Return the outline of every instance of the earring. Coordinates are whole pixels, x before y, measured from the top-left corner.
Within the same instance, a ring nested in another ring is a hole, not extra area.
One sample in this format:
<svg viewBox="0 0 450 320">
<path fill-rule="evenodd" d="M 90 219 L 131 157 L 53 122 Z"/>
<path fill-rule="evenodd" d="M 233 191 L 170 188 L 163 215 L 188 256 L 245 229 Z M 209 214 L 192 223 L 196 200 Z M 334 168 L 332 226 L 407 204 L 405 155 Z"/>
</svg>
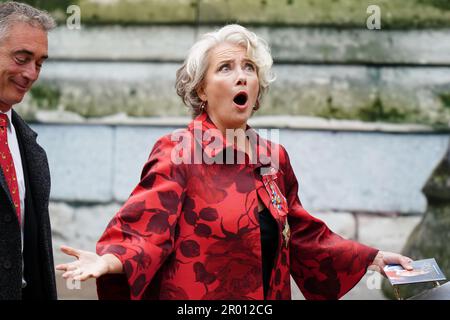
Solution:
<svg viewBox="0 0 450 320">
<path fill-rule="evenodd" d="M 200 107 L 201 111 L 204 111 L 206 108 L 206 104 L 207 102 L 206 101 L 202 101 Z"/>
</svg>

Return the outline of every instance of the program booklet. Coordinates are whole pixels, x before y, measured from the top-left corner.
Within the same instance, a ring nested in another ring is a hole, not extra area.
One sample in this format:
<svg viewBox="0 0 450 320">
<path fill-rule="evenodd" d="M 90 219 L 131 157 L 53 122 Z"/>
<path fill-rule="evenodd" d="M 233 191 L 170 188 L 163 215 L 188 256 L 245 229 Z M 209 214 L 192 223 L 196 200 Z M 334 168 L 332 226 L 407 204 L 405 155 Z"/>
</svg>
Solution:
<svg viewBox="0 0 450 320">
<path fill-rule="evenodd" d="M 433 258 L 429 259 L 419 260 L 412 262 L 413 270 L 408 270 L 404 269 L 401 265 L 387 265 L 384 269 L 385 273 L 392 285 L 396 285 L 416 283 L 438 281 L 446 280 L 446 278 L 437 264 L 436 260 Z"/>
</svg>

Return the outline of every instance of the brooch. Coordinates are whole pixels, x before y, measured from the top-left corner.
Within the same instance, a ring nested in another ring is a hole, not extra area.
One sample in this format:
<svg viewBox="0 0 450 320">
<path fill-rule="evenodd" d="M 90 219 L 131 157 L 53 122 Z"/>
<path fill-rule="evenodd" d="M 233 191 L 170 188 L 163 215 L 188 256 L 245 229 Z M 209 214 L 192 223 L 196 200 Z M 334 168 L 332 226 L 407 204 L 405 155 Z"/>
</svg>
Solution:
<svg viewBox="0 0 450 320">
<path fill-rule="evenodd" d="M 285 224 L 282 233 L 282 234 L 286 248 L 287 248 L 289 244 L 290 234 L 290 227 L 288 223 L 287 215 L 288 211 L 287 201 L 275 181 L 276 177 L 277 179 L 276 171 L 272 171 L 262 175 L 264 185 L 265 185 L 266 189 L 270 196 L 270 200 L 272 205 L 277 211 L 281 222 Z"/>
</svg>

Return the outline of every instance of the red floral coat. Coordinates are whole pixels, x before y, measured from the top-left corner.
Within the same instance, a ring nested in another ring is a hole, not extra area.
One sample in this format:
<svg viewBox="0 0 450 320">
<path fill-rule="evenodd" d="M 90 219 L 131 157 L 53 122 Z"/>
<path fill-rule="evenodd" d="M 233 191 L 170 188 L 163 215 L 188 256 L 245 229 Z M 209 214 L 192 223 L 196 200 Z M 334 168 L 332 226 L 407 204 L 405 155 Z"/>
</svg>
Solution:
<svg viewBox="0 0 450 320">
<path fill-rule="evenodd" d="M 172 141 L 171 135 L 164 136 L 157 141 L 142 172 L 141 180 L 123 206 L 110 222 L 97 244 L 97 254 L 102 255 L 107 253 L 114 254 L 123 264 L 124 274 L 111 274 L 100 277 L 97 281 L 99 299 L 263 299 L 261 244 L 258 207 L 258 196 L 279 224 L 279 239 L 267 299 L 291 299 L 290 274 L 307 299 L 338 299 L 351 289 L 361 278 L 377 253 L 377 250 L 343 238 L 333 233 L 323 222 L 312 216 L 303 208 L 298 196 L 298 184 L 285 149 L 281 146 L 261 138 L 249 127 L 258 139 L 256 147 L 258 159 L 254 162 L 246 155 L 244 164 L 224 164 L 214 163 L 190 164 L 173 161 L 173 154 L 190 157 L 199 150 L 205 155 L 205 159 L 223 159 L 226 150 L 236 159 L 240 153 L 218 137 L 219 148 L 208 148 L 212 145 L 194 131 L 196 127 L 203 134 L 216 127 L 205 112 L 190 123 L 184 134 L 192 140 L 192 154 L 176 149 L 179 141 Z M 275 166 L 267 159 L 273 159 L 277 154 L 279 165 Z"/>
</svg>

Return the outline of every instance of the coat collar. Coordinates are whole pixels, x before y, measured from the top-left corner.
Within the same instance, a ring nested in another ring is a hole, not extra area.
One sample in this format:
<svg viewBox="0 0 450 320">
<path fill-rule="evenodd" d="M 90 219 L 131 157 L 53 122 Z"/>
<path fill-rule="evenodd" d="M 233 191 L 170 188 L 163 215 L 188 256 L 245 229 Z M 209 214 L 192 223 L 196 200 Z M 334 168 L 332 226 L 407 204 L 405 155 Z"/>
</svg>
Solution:
<svg viewBox="0 0 450 320">
<path fill-rule="evenodd" d="M 245 153 L 238 151 L 234 142 L 233 136 L 224 136 L 210 118 L 206 112 L 202 112 L 188 124 L 188 131 L 193 135 L 195 146 L 202 150 L 202 155 L 211 159 L 226 159 L 224 156 L 233 155 L 236 161 L 236 155 L 240 154 L 245 160 L 244 164 L 254 169 L 265 168 L 267 173 L 273 174 L 275 168 L 276 173 L 279 169 L 279 145 L 269 140 L 263 138 L 251 127 L 247 124 L 245 133 L 250 142 L 253 153 L 252 159 Z M 229 163 L 224 160 L 224 163 Z"/>
</svg>

